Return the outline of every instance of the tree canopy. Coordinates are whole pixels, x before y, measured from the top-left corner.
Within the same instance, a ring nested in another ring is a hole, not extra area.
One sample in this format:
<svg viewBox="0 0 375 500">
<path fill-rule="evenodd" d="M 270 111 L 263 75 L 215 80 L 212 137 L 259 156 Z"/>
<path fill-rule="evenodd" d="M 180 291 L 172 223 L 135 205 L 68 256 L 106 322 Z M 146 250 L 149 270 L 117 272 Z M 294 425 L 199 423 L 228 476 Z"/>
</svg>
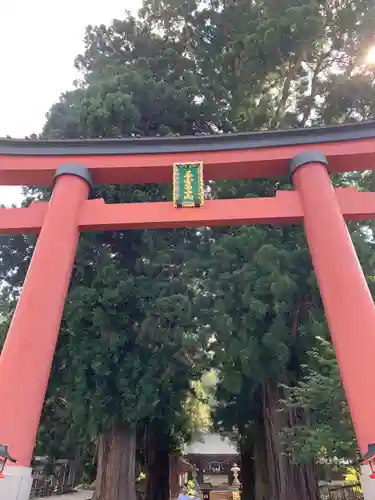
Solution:
<svg viewBox="0 0 375 500">
<path fill-rule="evenodd" d="M 356 462 L 357 454 L 357 448 L 352 424 L 342 385 L 339 371 L 332 346 L 327 340 L 319 339 L 318 345 L 311 350 L 305 375 L 291 391 L 286 402 L 287 406 L 305 410 L 308 418 L 305 422 L 301 422 L 290 429 L 285 429 L 285 440 L 287 444 L 287 449 L 294 460 L 301 461 L 318 458 L 322 461 L 332 462 L 347 459 Z"/>
</svg>

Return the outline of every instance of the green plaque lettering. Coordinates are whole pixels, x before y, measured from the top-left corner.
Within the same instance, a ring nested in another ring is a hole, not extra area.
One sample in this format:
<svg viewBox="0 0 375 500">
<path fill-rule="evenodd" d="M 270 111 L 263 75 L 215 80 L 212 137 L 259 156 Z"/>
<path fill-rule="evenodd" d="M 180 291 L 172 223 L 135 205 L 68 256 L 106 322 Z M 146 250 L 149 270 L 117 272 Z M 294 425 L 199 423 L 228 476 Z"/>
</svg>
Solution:
<svg viewBox="0 0 375 500">
<path fill-rule="evenodd" d="M 195 162 L 193 163 L 175 163 L 173 167 L 173 196 L 174 206 L 178 208 L 189 207 L 199 207 L 203 205 L 204 201 L 203 169 L 203 162 Z"/>
</svg>

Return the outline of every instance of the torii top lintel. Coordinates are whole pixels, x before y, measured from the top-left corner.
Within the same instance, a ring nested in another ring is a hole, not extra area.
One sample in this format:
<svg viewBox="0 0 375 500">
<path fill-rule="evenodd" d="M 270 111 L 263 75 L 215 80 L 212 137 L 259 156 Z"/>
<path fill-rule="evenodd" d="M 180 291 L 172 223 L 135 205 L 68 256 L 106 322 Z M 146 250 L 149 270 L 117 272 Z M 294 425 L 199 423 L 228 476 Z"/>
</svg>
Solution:
<svg viewBox="0 0 375 500">
<path fill-rule="evenodd" d="M 225 179 L 287 176 L 288 170 L 288 161 L 302 151 L 318 149 L 327 157 L 330 172 L 338 172 L 375 169 L 375 121 L 355 124 L 310 128 L 234 134 L 218 134 L 210 136 L 200 136 L 72 140 L 40 140 L 0 139 L 0 185 L 51 185 L 57 167 L 63 163 L 79 163 L 90 169 L 95 183 L 106 184 L 122 184 L 172 182 L 172 166 L 174 162 L 204 161 L 204 179 Z"/>
</svg>

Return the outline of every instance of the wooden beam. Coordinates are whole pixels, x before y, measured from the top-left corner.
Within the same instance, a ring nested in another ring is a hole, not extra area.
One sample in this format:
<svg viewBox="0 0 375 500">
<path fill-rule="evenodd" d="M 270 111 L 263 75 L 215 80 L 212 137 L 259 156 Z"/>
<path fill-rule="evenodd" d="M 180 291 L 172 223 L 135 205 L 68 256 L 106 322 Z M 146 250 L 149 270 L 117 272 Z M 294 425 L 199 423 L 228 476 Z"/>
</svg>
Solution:
<svg viewBox="0 0 375 500">
<path fill-rule="evenodd" d="M 275 197 L 220 200 L 207 200 L 204 206 L 199 208 L 174 208 L 172 202 L 128 203 L 118 204 L 106 204 L 103 199 L 90 200 L 85 202 L 82 209 L 79 225 L 82 231 L 117 230 L 152 228 L 169 228 L 219 226 L 251 224 L 281 224 L 300 223 L 303 219 L 303 213 L 298 193 L 294 191 L 278 191 Z M 28 208 L 0 208 L 0 233 L 5 234 L 38 232 L 42 226 L 49 204 L 45 202 L 35 202 Z M 342 188 L 335 191 L 343 215 L 346 220 L 375 220 L 375 192 L 359 192 L 354 188 Z"/>
<path fill-rule="evenodd" d="M 173 163 L 204 161 L 204 180 L 223 179 L 279 177 L 288 175 L 288 164 L 291 158 L 306 150 L 319 150 L 327 157 L 330 172 L 334 173 L 357 170 L 372 170 L 375 163 L 375 121 L 365 123 L 307 129 L 298 129 L 236 134 L 218 134 L 210 136 L 138 138 L 85 140 L 0 140 L 0 185 L 32 185 L 47 186 L 51 185 L 57 167 L 64 163 L 76 163 L 84 165 L 89 168 L 96 184 L 124 184 L 172 182 Z"/>
</svg>

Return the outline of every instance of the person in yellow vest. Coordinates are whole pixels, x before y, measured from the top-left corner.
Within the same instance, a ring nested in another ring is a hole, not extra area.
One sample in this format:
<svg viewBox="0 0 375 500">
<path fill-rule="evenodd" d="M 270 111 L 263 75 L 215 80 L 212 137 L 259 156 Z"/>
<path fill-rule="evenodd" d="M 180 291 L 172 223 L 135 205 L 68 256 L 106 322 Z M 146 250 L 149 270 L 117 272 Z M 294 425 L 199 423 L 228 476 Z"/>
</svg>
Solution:
<svg viewBox="0 0 375 500">
<path fill-rule="evenodd" d="M 187 483 L 182 489 L 180 494 L 178 498 L 178 500 L 200 500 L 195 490 L 193 490 Z"/>
</svg>

